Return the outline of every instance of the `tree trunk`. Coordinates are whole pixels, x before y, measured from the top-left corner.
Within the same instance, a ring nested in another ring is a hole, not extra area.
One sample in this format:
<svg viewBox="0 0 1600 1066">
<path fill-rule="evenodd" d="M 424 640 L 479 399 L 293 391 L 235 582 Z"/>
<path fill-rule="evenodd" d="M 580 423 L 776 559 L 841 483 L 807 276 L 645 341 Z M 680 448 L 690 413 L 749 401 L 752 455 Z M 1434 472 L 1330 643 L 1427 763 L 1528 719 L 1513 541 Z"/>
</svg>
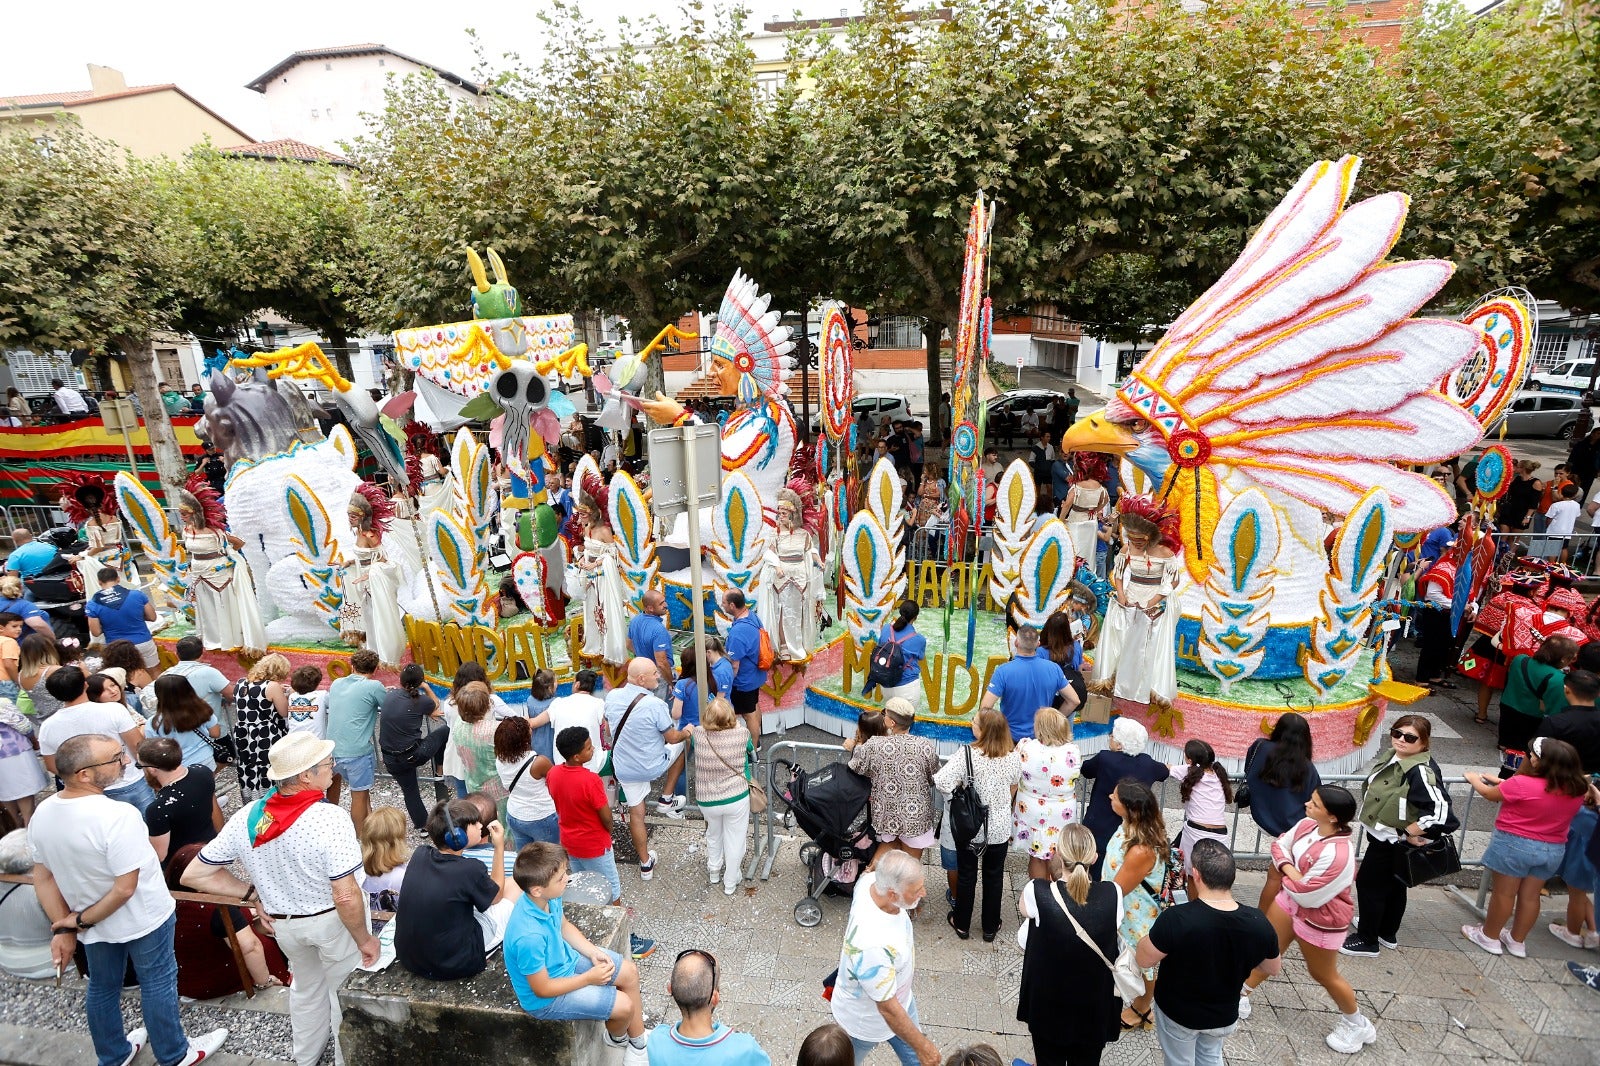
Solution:
<svg viewBox="0 0 1600 1066">
<path fill-rule="evenodd" d="M 158 387 L 158 369 L 150 338 L 124 338 L 117 344 L 127 360 L 134 386 L 143 407 L 143 420 L 149 440 L 155 467 L 161 482 L 167 507 L 174 506 L 176 492 L 182 488 L 187 475 L 187 465 L 176 438 Z"/>
<path fill-rule="evenodd" d="M 323 332 L 327 338 L 333 362 L 340 375 L 354 384 L 354 377 L 353 366 L 348 349 L 349 340 L 348 335 L 338 328 L 326 328 Z"/>
<path fill-rule="evenodd" d="M 932 441 L 948 441 L 947 422 L 950 413 L 942 407 L 941 396 L 943 391 L 942 378 L 941 351 L 940 345 L 945 326 L 929 318 L 924 327 L 924 332 L 927 355 L 927 380 L 929 393 L 930 421 L 928 439 Z"/>
</svg>

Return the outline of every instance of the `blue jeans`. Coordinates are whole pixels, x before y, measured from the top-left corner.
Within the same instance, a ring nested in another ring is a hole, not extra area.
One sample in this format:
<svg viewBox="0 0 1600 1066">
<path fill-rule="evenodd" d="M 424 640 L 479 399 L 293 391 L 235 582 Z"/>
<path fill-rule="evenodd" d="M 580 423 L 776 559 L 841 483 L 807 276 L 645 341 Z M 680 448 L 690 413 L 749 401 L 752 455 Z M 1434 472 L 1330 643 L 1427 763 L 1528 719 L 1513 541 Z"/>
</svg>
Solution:
<svg viewBox="0 0 1600 1066">
<path fill-rule="evenodd" d="M 174 937 L 176 921 L 174 914 L 152 932 L 127 943 L 96 942 L 84 945 L 89 969 L 86 999 L 87 1020 L 99 1066 L 119 1066 L 133 1051 L 124 1029 L 121 1007 L 122 989 L 127 962 L 131 959 L 139 981 L 142 1017 L 157 1064 L 172 1066 L 188 1055 L 189 1043 L 180 1022 Z"/>
<path fill-rule="evenodd" d="M 620 878 L 612 849 L 608 848 L 601 856 L 590 858 L 580 858 L 569 855 L 569 869 L 571 873 L 592 872 L 600 874 L 607 880 L 612 892 L 612 902 L 620 901 L 622 895 Z"/>
<path fill-rule="evenodd" d="M 1171 1020 L 1156 1006 L 1154 1012 L 1156 1038 L 1163 1054 L 1166 1066 L 1223 1066 L 1223 1047 L 1225 1038 L 1237 1029 L 1237 1022 L 1223 1027 L 1201 1030 L 1187 1028 Z"/>
<path fill-rule="evenodd" d="M 508 814 L 507 819 L 516 847 L 520 848 L 534 842 L 545 842 L 559 844 L 560 838 L 558 815 L 553 814 L 543 819 L 533 820 L 522 820 Z"/>
<path fill-rule="evenodd" d="M 920 1066 L 920 1060 L 914 1048 L 899 1036 L 895 1034 L 887 1042 L 902 1066 Z M 855 1055 L 855 1063 L 860 1066 L 878 1042 L 867 1041 L 850 1036 Z M 920 1024 L 914 996 L 907 1011 L 913 1024 Z"/>
<path fill-rule="evenodd" d="M 105 797 L 128 803 L 136 807 L 141 815 L 155 802 L 155 794 L 146 781 L 142 779 L 128 784 L 105 790 Z"/>
</svg>

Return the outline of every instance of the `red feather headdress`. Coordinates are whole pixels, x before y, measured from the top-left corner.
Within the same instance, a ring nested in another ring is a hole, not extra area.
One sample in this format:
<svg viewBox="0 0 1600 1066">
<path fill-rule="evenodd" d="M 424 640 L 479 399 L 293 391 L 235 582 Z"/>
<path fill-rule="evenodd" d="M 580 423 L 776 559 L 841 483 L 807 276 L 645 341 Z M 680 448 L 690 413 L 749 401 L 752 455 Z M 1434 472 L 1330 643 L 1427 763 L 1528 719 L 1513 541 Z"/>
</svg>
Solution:
<svg viewBox="0 0 1600 1066">
<path fill-rule="evenodd" d="M 1155 527 L 1163 545 L 1176 552 L 1181 551 L 1181 542 L 1178 525 L 1179 520 L 1177 515 L 1149 496 L 1122 494 L 1116 507 L 1120 516 L 1140 518 Z"/>
<path fill-rule="evenodd" d="M 585 503 L 594 514 L 599 522 L 609 527 L 610 523 L 609 512 L 609 487 L 603 479 L 591 472 L 586 474 L 580 487 L 580 491 Z"/>
<path fill-rule="evenodd" d="M 88 471 L 67 473 L 57 485 L 60 507 L 74 525 L 85 523 L 91 515 L 91 501 L 97 492 L 99 497 L 98 513 L 113 518 L 117 512 L 115 499 L 104 477 L 100 474 Z"/>
<path fill-rule="evenodd" d="M 1073 483 L 1087 479 L 1097 481 L 1103 485 L 1108 479 L 1109 475 L 1108 464 L 1105 457 L 1098 453 L 1086 452 L 1077 454 L 1074 460 L 1074 475 L 1071 479 Z"/>
<path fill-rule="evenodd" d="M 815 536 L 819 536 L 824 513 L 813 484 L 803 476 L 794 476 L 788 481 L 786 488 L 796 494 L 801 502 L 801 516 L 802 525 Z"/>
<path fill-rule="evenodd" d="M 204 474 L 197 471 L 190 474 L 185 483 L 184 491 L 195 500 L 199 507 L 206 527 L 220 531 L 227 529 L 227 516 L 222 497 L 218 494 Z"/>
<path fill-rule="evenodd" d="M 354 493 L 364 499 L 371 508 L 371 519 L 372 531 L 381 538 L 387 531 L 395 513 L 393 501 L 374 484 L 362 479 L 354 489 Z"/>
</svg>

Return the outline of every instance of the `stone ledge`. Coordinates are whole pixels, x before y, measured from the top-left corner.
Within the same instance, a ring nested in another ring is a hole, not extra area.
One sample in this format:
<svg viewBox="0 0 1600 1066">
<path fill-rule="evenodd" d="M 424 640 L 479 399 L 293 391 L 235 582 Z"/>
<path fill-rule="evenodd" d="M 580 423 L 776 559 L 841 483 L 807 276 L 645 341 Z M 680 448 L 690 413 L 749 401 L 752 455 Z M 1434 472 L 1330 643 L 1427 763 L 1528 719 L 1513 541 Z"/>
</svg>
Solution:
<svg viewBox="0 0 1600 1066">
<path fill-rule="evenodd" d="M 78 1066 L 96 1061 L 92 1041 L 86 1033 L 63 1032 L 20 1026 L 0 1024 L 0 1062 L 12 1066 Z M 294 1066 L 282 1060 L 230 1054 L 224 1049 L 206 1061 L 222 1066 Z M 156 1061 L 147 1045 L 133 1061 L 133 1066 L 149 1066 Z"/>
<path fill-rule="evenodd" d="M 527 1015 L 518 1003 L 505 967 L 502 950 L 489 957 L 487 970 L 473 978 L 459 981 L 431 981 L 408 972 L 396 962 L 380 973 L 355 970 L 338 993 L 343 1013 L 339 1042 L 347 1066 L 387 1066 L 400 1061 L 426 1061 L 426 1056 L 447 1054 L 455 1062 L 529 1061 L 554 1066 L 588 1066 L 605 1062 L 601 1023 L 561 1023 L 540 1021 Z M 593 943 L 627 956 L 631 923 L 624 908 L 565 904 L 565 914 Z"/>
</svg>

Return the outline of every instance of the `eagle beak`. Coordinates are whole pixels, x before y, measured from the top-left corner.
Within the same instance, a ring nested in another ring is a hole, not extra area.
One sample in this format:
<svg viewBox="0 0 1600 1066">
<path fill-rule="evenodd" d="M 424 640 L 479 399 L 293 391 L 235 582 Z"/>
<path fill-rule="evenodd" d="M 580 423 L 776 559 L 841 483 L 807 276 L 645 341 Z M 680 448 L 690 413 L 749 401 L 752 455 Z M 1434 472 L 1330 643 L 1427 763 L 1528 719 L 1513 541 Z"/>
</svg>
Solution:
<svg viewBox="0 0 1600 1066">
<path fill-rule="evenodd" d="M 1140 445 L 1130 429 L 1124 425 L 1106 420 L 1102 415 L 1096 414 L 1074 424 L 1064 434 L 1061 444 L 1063 451 L 1095 452 L 1122 455 L 1130 453 Z"/>
</svg>

